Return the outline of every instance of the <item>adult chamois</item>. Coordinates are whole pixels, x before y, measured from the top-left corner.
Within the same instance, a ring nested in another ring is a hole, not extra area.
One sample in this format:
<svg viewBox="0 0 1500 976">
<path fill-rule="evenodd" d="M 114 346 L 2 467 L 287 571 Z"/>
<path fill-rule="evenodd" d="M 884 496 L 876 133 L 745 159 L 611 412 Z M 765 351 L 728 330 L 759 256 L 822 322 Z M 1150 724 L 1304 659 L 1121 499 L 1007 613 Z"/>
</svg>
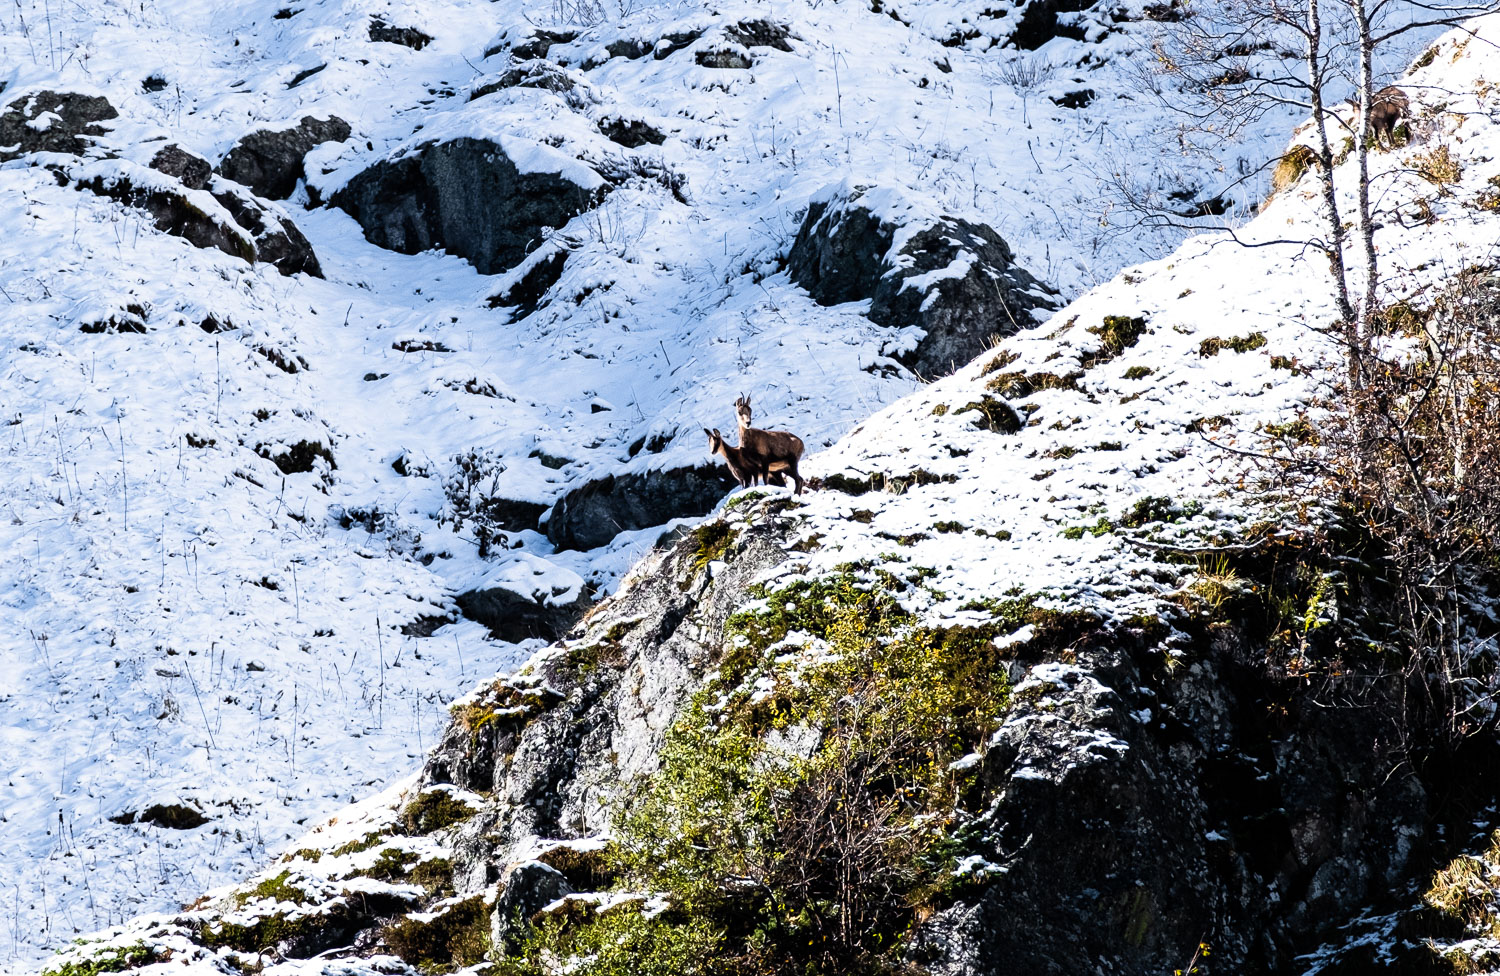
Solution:
<svg viewBox="0 0 1500 976">
<path fill-rule="evenodd" d="M 1409 118 L 1410 103 L 1407 94 L 1397 86 L 1386 86 L 1372 95 L 1370 105 L 1370 130 L 1377 146 L 1382 149 L 1395 149 L 1394 129 L 1402 121 Z M 1352 98 L 1347 101 L 1356 111 L 1357 120 L 1358 100 Z"/>
<path fill-rule="evenodd" d="M 803 440 L 788 431 L 769 431 L 752 427 L 752 411 L 749 396 L 742 393 L 735 404 L 740 436 L 740 452 L 745 461 L 754 466 L 757 475 L 772 484 L 772 475 L 789 474 L 794 481 L 796 494 L 802 494 L 804 481 L 798 472 L 797 465 L 804 451 Z"/>
</svg>

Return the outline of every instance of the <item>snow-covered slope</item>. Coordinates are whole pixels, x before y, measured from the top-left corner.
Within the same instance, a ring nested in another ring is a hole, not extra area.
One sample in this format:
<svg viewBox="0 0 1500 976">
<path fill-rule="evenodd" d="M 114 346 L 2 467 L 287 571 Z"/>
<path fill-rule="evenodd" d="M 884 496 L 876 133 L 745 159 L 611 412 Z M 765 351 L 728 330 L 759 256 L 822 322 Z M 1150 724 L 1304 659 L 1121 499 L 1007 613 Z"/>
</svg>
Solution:
<svg viewBox="0 0 1500 976">
<path fill-rule="evenodd" d="M 486 489 L 541 506 L 594 475 L 703 460 L 700 426 L 727 426 L 733 394 L 753 389 L 761 422 L 797 428 L 815 451 L 918 383 L 889 357 L 914 337 L 870 324 L 859 305 L 823 309 L 777 272 L 810 195 L 841 181 L 897 185 L 932 208 L 994 225 L 1028 269 L 1070 295 L 1162 247 L 1163 240 L 1099 228 L 1089 177 L 1110 157 L 1130 158 L 1163 187 L 1204 194 L 1216 185 L 1207 164 L 1141 158 L 1141 138 L 1157 121 L 1123 87 L 1140 40 L 1133 25 L 1083 14 L 1085 42 L 1061 39 L 1035 53 L 990 47 L 1005 25 L 964 26 L 965 11 L 924 5 L 902 19 L 844 6 L 781 2 L 726 10 L 686 4 L 643 7 L 556 49 L 582 93 L 569 104 L 553 92 L 524 87 L 467 99 L 508 62 L 502 40 L 554 21 L 554 8 L 478 0 L 253 2 L 103 0 L 83 5 L 24 0 L 0 14 L 7 103 L 50 89 L 103 94 L 119 113 L 102 147 L 143 164 L 165 139 L 216 162 L 248 131 L 334 114 L 351 123 L 352 139 L 313 150 L 307 169 L 324 197 L 361 168 L 416 140 L 447 134 L 505 135 L 639 158 L 681 177 L 680 200 L 660 185 L 630 184 L 560 232 L 573 253 L 549 304 L 525 319 L 487 302 L 506 282 L 442 252 L 404 256 L 372 246 L 343 212 L 286 204 L 328 277 L 287 276 L 155 231 L 147 215 L 58 182 L 30 156 L 0 167 L 0 271 L 6 335 L 0 359 L 2 537 L 12 567 L 0 582 L 0 735 L 9 757 L 0 791 L 1 960 L 8 966 L 94 928 L 241 875 L 287 844 L 306 822 L 412 771 L 468 679 L 517 662 L 522 652 L 461 621 L 424 637 L 453 614 L 453 593 L 490 584 L 566 604 L 587 582 L 608 588 L 660 534 L 656 529 L 622 536 L 611 551 L 557 554 L 539 532 L 516 532 L 496 559 L 479 561 L 470 529 L 456 535 L 443 485 L 473 451 Z M 704 68 L 689 48 L 665 57 L 606 57 L 609 42 L 720 27 L 752 15 L 788 25 L 790 50 L 757 49 L 751 69 Z M 199 807 L 210 823 L 188 832 L 110 821 L 161 803 Z M 668 137 L 660 147 L 620 150 L 594 127 L 605 116 L 645 120 Z M 307 473 L 285 474 L 271 459 L 300 444 L 327 449 Z M 431 36 L 421 49 L 370 38 L 373 19 Z M 1250 159 L 1281 137 L 1269 122 L 1243 152 Z M 1078 110 L 1053 102 L 1087 87 L 1098 97 Z M 663 447 L 632 458 L 642 439 Z"/>
<path fill-rule="evenodd" d="M 735 383 L 796 393 L 799 381 L 850 371 L 876 338 L 854 309 L 818 310 L 774 274 L 752 285 L 720 284 L 735 265 L 772 261 L 792 225 L 707 255 L 652 222 L 682 215 L 662 199 L 632 212 L 650 225 L 620 253 L 588 252 L 627 293 L 687 281 L 651 338 L 667 356 L 718 358 L 726 374 L 683 390 L 653 370 L 633 329 L 594 370 L 545 346 L 546 327 L 478 310 L 486 289 L 462 264 L 436 254 L 401 259 L 365 246 L 339 213 L 299 214 L 331 277 L 327 284 L 254 273 L 142 232 L 115 244 L 84 220 L 75 262 L 108 261 L 115 273 L 83 278 L 141 292 L 160 310 L 183 300 L 157 274 L 166 255 L 193 286 L 189 319 L 233 300 L 241 330 L 231 338 L 163 325 L 145 336 L 82 336 L 49 319 L 11 356 L 13 517 L 6 529 L 19 573 L 5 604 L 20 626 L 5 654 L 23 664 L 5 701 L 21 766 L 8 784 L 5 864 L 48 855 L 17 878 L 35 898 L 12 925 L 20 954 L 37 919 L 84 928 L 113 920 L 127 891 L 147 907 L 212 884 L 288 843 L 295 822 L 411 769 L 459 665 L 485 675 L 510 655 L 460 624 L 430 639 L 402 639 L 390 630 L 486 570 L 427 519 L 440 502 L 432 485 L 387 472 L 400 449 L 437 461 L 467 444 L 498 449 L 518 468 L 514 431 L 471 429 L 523 416 L 573 435 L 607 429 L 565 405 L 622 397 L 604 378 L 610 355 L 659 396 L 662 428 L 720 422 Z M 1196 237 L 1168 257 L 1135 266 L 974 363 L 878 412 L 805 466 L 825 487 L 798 500 L 805 544 L 766 579 L 776 585 L 854 567 L 903 579 L 902 606 L 925 621 L 981 623 L 986 602 L 1022 594 L 1127 628 L 1144 619 L 1172 622 L 1201 566 L 1163 563 L 1153 546 L 1236 534 L 1267 514 L 1241 490 L 1248 470 L 1227 447 L 1255 448 L 1316 401 L 1339 376 L 1327 267 L 1296 242 L 1319 233 L 1312 177 L 1283 191 L 1237 236 Z M 1484 57 L 1472 53 L 1500 31 L 1494 17 L 1444 41 L 1403 84 L 1414 98 L 1413 144 L 1372 158 L 1385 216 L 1377 236 L 1391 300 L 1417 295 L 1465 267 L 1493 266 L 1500 218 L 1492 205 L 1500 148 Z M 197 831 L 168 851 L 154 830 L 109 826 L 100 816 L 167 790 L 260 808 L 222 813 L 222 824 L 261 823 L 260 839 Z M 246 451 L 266 424 L 330 430 L 338 471 L 281 480 Z M 66 241 L 75 194 L 9 169 L 15 188 L 5 226 L 38 226 L 37 240 Z M 29 306 L 66 315 L 54 257 L 13 235 L 3 262 Z M 390 822 L 405 799 L 396 791 L 350 812 L 305 843 L 328 851 Z M 727 174 L 717 186 L 741 204 L 694 209 L 716 231 L 740 215 L 791 214 L 768 187 L 735 187 Z M 849 396 L 831 395 L 778 408 L 831 438 L 863 411 Z M 376 535 L 329 526 L 329 506 L 380 502 L 407 534 Z M 185 960 L 220 965 L 164 915 L 110 936 L 121 945 L 154 931 Z M 484 368 L 518 400 L 472 404 L 440 384 Z M 250 346 L 283 342 L 312 366 L 292 377 L 264 365 Z M 540 386 L 524 386 L 515 364 L 569 363 L 577 371 Z M 424 334 L 458 352 L 397 356 L 386 340 Z M 837 167 L 840 145 L 819 165 L 809 148 L 751 169 Z M 637 249 L 659 239 L 665 256 L 653 274 L 629 270 Z M 1416 173 L 1440 149 L 1458 166 L 1441 185 Z M 748 322 L 765 331 L 756 347 L 714 351 Z M 307 857 L 297 871 L 336 881 L 346 864 Z M 577 571 L 624 565 L 620 555 L 569 563 Z M 1161 648 L 1171 658 L 1190 652 L 1168 626 Z M 596 345 L 582 318 L 552 323 Z M 99 867 L 121 864 L 138 873 L 103 883 Z M 188 433 L 220 441 L 209 448 L 175 448 Z M 883 400 L 911 383 L 895 378 L 867 396 Z M 882 160 L 911 182 L 917 173 L 888 151 Z M 809 347 L 773 352 L 765 340 L 795 338 Z M 801 38 L 824 13 L 795 12 Z M 539 538 L 524 537 L 525 553 L 552 559 Z M 613 85 L 640 69 L 633 61 L 610 69 Z M 287 962 L 266 971 L 320 971 L 320 964 Z M 402 556 L 447 551 L 427 568 Z M 730 146 L 745 132 L 716 115 Z M 786 79 L 816 67 L 787 58 Z M 238 365 L 214 370 L 213 345 Z M 418 273 L 430 302 L 410 304 Z M 1015 237 L 1016 248 L 1035 257 L 1036 239 Z M 89 606 L 94 622 L 80 630 L 77 604 Z M 782 647 L 787 661 L 818 647 Z M 1030 677 L 1058 679 L 1055 661 Z M 530 425 L 521 446 L 542 443 Z M 758 516 L 745 504 L 730 522 Z"/>
</svg>

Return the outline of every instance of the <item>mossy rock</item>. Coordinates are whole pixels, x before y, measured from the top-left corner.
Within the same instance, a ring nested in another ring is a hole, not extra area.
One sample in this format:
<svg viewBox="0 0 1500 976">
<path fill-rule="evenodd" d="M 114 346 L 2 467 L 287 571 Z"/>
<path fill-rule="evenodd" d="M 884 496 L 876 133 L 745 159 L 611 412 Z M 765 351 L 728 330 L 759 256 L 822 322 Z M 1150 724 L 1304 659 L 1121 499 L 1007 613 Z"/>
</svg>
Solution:
<svg viewBox="0 0 1500 976">
<path fill-rule="evenodd" d="M 478 811 L 447 790 L 435 789 L 421 793 L 402 810 L 401 821 L 406 833 L 413 836 L 424 836 L 446 828 L 472 817 Z"/>
<path fill-rule="evenodd" d="M 475 896 L 448 906 L 434 918 L 424 921 L 409 917 L 399 919 L 381 930 L 380 941 L 394 954 L 409 964 L 430 971 L 446 972 L 454 968 L 472 966 L 485 961 L 491 949 L 489 910 L 482 896 Z"/>
</svg>

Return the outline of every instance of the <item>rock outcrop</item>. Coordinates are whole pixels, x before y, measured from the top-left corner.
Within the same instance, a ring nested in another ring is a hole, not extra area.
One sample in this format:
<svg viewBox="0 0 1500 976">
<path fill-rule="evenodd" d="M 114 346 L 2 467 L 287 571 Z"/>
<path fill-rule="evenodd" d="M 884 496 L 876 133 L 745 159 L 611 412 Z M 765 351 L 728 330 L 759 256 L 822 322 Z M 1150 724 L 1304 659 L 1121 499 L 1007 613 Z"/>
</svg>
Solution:
<svg viewBox="0 0 1500 976">
<path fill-rule="evenodd" d="M 464 616 L 485 626 L 496 639 L 513 642 L 539 638 L 549 641 L 557 640 L 580 619 L 593 602 L 586 593 L 568 602 L 553 602 L 546 596 L 531 597 L 504 587 L 491 587 L 467 591 L 456 596 L 455 601 Z"/>
<path fill-rule="evenodd" d="M 270 199 L 285 199 L 293 193 L 297 183 L 304 175 L 304 158 L 310 150 L 326 142 L 341 142 L 349 138 L 351 130 L 347 122 L 335 115 L 322 119 L 306 115 L 296 125 L 286 128 L 257 130 L 243 137 L 226 155 L 219 165 L 218 172 L 226 178 L 247 186 L 257 195 Z"/>
<path fill-rule="evenodd" d="M 926 334 L 905 361 L 914 372 L 926 379 L 944 375 L 973 359 L 997 338 L 1035 323 L 1033 312 L 1048 312 L 1058 308 L 1057 292 L 1015 264 L 1010 247 L 990 226 L 945 216 L 934 217 L 927 208 L 897 190 L 844 187 L 811 203 L 788 257 L 789 276 L 823 305 L 870 300 L 869 317 L 878 324 L 895 327 L 920 326 Z"/>
<path fill-rule="evenodd" d="M 426 144 L 367 168 L 334 194 L 330 201 L 357 219 L 371 243 L 410 255 L 439 246 L 470 261 L 483 274 L 494 274 L 519 264 L 542 240 L 542 229 L 562 227 L 575 215 L 594 205 L 606 190 L 605 181 L 589 167 L 550 148 L 522 140 L 462 138 Z"/>
<path fill-rule="evenodd" d="M 118 118 L 118 111 L 102 96 L 44 90 L 16 95 L 0 110 L 0 161 L 11 160 L 30 153 L 44 152 L 83 155 L 107 129 L 102 123 Z"/>
<path fill-rule="evenodd" d="M 559 549 L 592 549 L 606 544 L 621 532 L 660 525 L 675 518 L 697 516 L 707 514 L 736 484 L 723 466 L 701 465 L 692 467 L 613 475 L 589 482 L 569 492 L 554 505 L 546 525 L 547 536 Z"/>
</svg>

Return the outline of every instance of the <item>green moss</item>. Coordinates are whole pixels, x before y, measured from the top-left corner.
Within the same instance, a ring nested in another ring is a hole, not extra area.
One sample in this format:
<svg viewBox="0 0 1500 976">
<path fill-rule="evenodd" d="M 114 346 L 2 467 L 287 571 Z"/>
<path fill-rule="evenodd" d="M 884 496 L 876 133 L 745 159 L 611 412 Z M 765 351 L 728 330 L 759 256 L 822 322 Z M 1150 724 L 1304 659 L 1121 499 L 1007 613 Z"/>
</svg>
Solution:
<svg viewBox="0 0 1500 976">
<path fill-rule="evenodd" d="M 1434 61 L 1437 55 L 1438 47 L 1436 44 L 1429 48 L 1412 63 L 1411 70 L 1421 69 L 1430 66 Z"/>
<path fill-rule="evenodd" d="M 368 850 L 382 843 L 386 838 L 386 833 L 381 831 L 367 833 L 363 838 L 343 844 L 330 852 L 331 856 L 343 856 Z"/>
<path fill-rule="evenodd" d="M 1144 378 L 1153 374 L 1154 370 L 1152 368 L 1144 366 L 1134 366 L 1125 370 L 1123 377 L 1128 380 L 1135 380 Z"/>
<path fill-rule="evenodd" d="M 302 848 L 288 854 L 283 857 L 282 861 L 303 860 L 312 863 L 320 861 L 324 852 L 320 850 L 312 848 Z"/>
<path fill-rule="evenodd" d="M 1179 505 L 1174 499 L 1163 496 L 1147 496 L 1138 500 L 1117 520 L 1121 526 L 1131 528 L 1140 528 L 1148 524 L 1159 522 L 1178 522 L 1195 516 L 1201 512 L 1203 507 L 1200 501 L 1192 500 Z"/>
<path fill-rule="evenodd" d="M 154 961 L 155 949 L 142 943 L 123 946 L 102 946 L 89 950 L 92 954 L 86 959 L 70 961 L 42 970 L 42 976 L 98 976 L 103 973 L 122 972 L 143 967 Z"/>
<path fill-rule="evenodd" d="M 409 866 L 419 858 L 417 854 L 397 848 L 387 848 L 381 852 L 375 863 L 368 868 L 354 872 L 356 876 L 365 876 L 388 882 L 395 882 L 405 879 L 409 873 Z"/>
<path fill-rule="evenodd" d="M 1291 371 L 1295 371 L 1297 368 L 1295 359 L 1280 355 L 1271 355 L 1270 364 L 1273 369 L 1277 369 Z"/>
<path fill-rule="evenodd" d="M 312 900 L 308 894 L 296 885 L 290 883 L 291 871 L 286 870 L 271 878 L 264 879 L 250 888 L 236 892 L 233 896 L 234 903 L 241 907 L 255 900 L 265 899 L 276 903 L 287 902 L 300 906 L 306 904 Z"/>
<path fill-rule="evenodd" d="M 967 527 L 963 523 L 956 521 L 949 520 L 947 521 L 941 521 L 933 524 L 933 529 L 939 533 L 948 534 L 962 533 L 966 531 Z"/>
<path fill-rule="evenodd" d="M 1050 459 L 1066 460 L 1071 458 L 1080 453 L 1079 449 L 1069 445 L 1064 445 L 1046 452 L 1044 456 Z"/>
<path fill-rule="evenodd" d="M 219 920 L 217 924 L 205 924 L 198 934 L 198 941 L 210 948 L 229 948 L 248 953 L 262 953 L 285 941 L 301 938 L 315 933 L 334 919 L 330 914 L 311 913 L 294 917 L 289 914 L 273 913 L 259 918 L 248 924 L 238 924 Z"/>
<path fill-rule="evenodd" d="M 497 976 L 552 976 L 563 972 L 575 976 L 695 976 L 706 971 L 723 944 L 723 933 L 704 919 L 677 920 L 645 915 L 633 908 L 602 915 L 585 915 L 579 918 L 548 918 L 533 929 L 517 951 L 499 962 L 495 969 Z"/>
<path fill-rule="evenodd" d="M 1094 446 L 1093 450 L 1097 452 L 1116 452 L 1124 450 L 1122 442 L 1116 441 L 1104 441 Z"/>
<path fill-rule="evenodd" d="M 986 388 L 1001 395 L 1007 399 L 1018 399 L 1026 397 L 1043 390 L 1056 389 L 1079 391 L 1077 381 L 1083 377 L 1083 372 L 1075 372 L 1064 375 L 1039 371 L 1028 374 L 1023 372 L 1010 372 L 997 375 L 986 384 Z"/>
<path fill-rule="evenodd" d="M 460 967 L 472 966 L 485 961 L 491 950 L 489 911 L 482 896 L 474 896 L 452 905 L 431 921 L 421 921 L 408 917 L 399 919 L 380 931 L 381 942 L 393 953 L 409 964 L 430 972 L 447 972 Z"/>
<path fill-rule="evenodd" d="M 1094 525 L 1080 525 L 1068 527 L 1061 533 L 1064 538 L 1071 540 L 1080 540 L 1086 533 L 1096 538 L 1115 530 L 1115 526 L 1108 518 L 1101 516 Z"/>
<path fill-rule="evenodd" d="M 947 404 L 938 404 L 933 407 L 932 412 L 932 416 L 945 416 L 948 412 L 949 408 Z"/>
<path fill-rule="evenodd" d="M 1215 356 L 1225 350 L 1243 353 L 1264 347 L 1267 342 L 1264 333 L 1256 332 L 1242 337 L 1222 338 L 1216 337 L 1204 340 L 1200 343 L 1199 350 L 1200 357 L 1208 357 Z"/>
<path fill-rule="evenodd" d="M 725 931 L 725 942 L 701 963 L 717 971 L 825 973 L 854 971 L 846 963 L 896 948 L 927 891 L 963 851 L 950 843 L 941 815 L 953 809 L 951 763 L 975 749 L 997 728 L 1010 702 L 1005 657 L 993 639 L 1011 625 L 1002 615 L 979 626 L 924 627 L 898 606 L 887 590 L 847 575 L 755 592 L 763 605 L 732 616 L 725 629 L 731 651 L 708 686 L 692 700 L 667 735 L 660 768 L 628 800 L 616 817 L 616 866 L 625 889 L 670 892 L 674 904 Z M 829 649 L 815 663 L 782 664 L 769 649 L 794 630 L 808 633 Z M 817 729 L 812 754 L 788 755 L 771 730 Z M 838 887 L 834 882 L 855 850 L 872 852 L 860 865 L 864 884 Z M 757 884 L 726 903 L 724 893 L 748 878 Z M 839 929 L 838 918 L 857 918 L 858 925 Z M 835 790 L 839 804 L 818 805 Z"/>
<path fill-rule="evenodd" d="M 1086 370 L 1113 360 L 1125 350 L 1137 344 L 1140 338 L 1147 331 L 1146 320 L 1142 317 L 1114 316 L 1106 316 L 1100 326 L 1090 327 L 1086 331 L 1101 338 L 1101 347 L 1098 352 L 1083 356 L 1082 363 Z"/>
<path fill-rule="evenodd" d="M 402 812 L 401 819 L 406 832 L 415 836 L 423 836 L 448 827 L 467 819 L 478 812 L 446 790 L 431 790 L 420 794 L 410 802 Z"/>
<path fill-rule="evenodd" d="M 696 527 L 691 533 L 694 541 L 693 558 L 692 563 L 695 574 L 703 570 L 710 562 L 724 559 L 738 537 L 738 532 L 727 522 L 721 519 L 716 519 Z"/>
</svg>

